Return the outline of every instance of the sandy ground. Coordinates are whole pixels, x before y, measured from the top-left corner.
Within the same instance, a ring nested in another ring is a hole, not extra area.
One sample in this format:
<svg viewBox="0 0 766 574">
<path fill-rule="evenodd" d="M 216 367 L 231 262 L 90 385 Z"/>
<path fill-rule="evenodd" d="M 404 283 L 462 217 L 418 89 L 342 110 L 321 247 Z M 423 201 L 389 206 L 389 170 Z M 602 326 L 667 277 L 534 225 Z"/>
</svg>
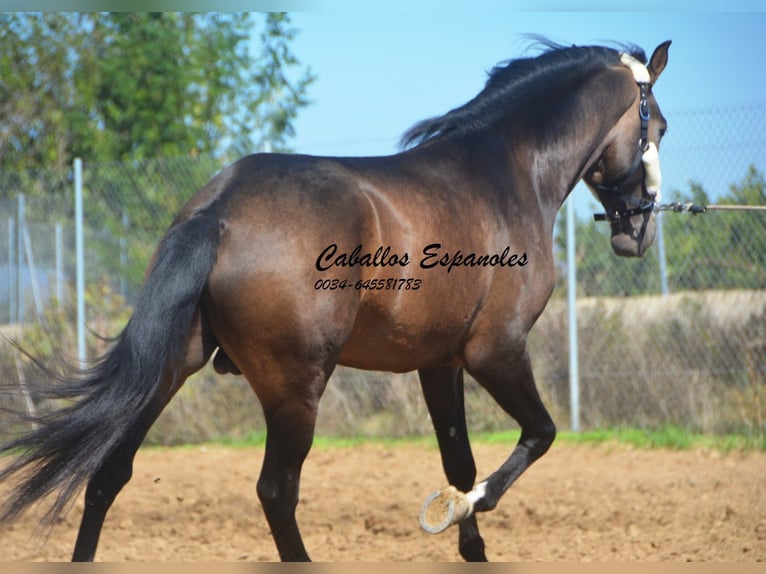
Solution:
<svg viewBox="0 0 766 574">
<path fill-rule="evenodd" d="M 516 483 L 493 512 L 479 516 L 490 561 L 766 561 L 766 453 L 722 453 L 702 450 L 685 451 L 641 450 L 615 445 L 581 446 L 557 445 Z M 133 480 L 121 494 L 107 519 L 97 557 L 98 561 L 270 561 L 278 558 L 255 492 L 262 450 L 207 447 L 180 449 L 146 449 L 138 454 Z M 370 445 L 343 449 L 314 449 L 306 462 L 298 517 L 308 551 L 316 561 L 458 561 L 456 528 L 436 536 L 421 532 L 417 519 L 422 501 L 432 491 L 445 485 L 437 450 L 426 447 Z M 69 559 L 81 510 L 79 501 L 44 544 L 34 536 L 35 510 L 10 527 L 0 527 L 0 561 L 56 561 Z M 481 477 L 489 475 L 507 455 L 511 446 L 479 445 L 474 449 Z"/>
</svg>

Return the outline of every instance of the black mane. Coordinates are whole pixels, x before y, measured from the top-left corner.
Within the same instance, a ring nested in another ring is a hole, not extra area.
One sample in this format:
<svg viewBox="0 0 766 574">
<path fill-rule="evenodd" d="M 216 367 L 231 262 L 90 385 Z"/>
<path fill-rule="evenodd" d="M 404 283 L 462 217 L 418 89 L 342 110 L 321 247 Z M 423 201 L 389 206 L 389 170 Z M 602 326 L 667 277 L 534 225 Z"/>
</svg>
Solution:
<svg viewBox="0 0 766 574">
<path fill-rule="evenodd" d="M 408 130 L 401 138 L 400 145 L 402 149 L 434 140 L 445 136 L 464 134 L 482 130 L 508 114 L 513 106 L 533 98 L 543 90 L 553 90 L 574 73 L 579 75 L 588 74 L 605 67 L 612 66 L 618 61 L 620 52 L 626 52 L 642 62 L 646 62 L 645 51 L 633 45 L 615 43 L 615 48 L 599 46 L 579 46 L 565 47 L 541 37 L 534 36 L 534 43 L 544 49 L 542 53 L 534 57 L 516 59 L 501 63 L 490 71 L 484 89 L 471 101 L 440 116 L 421 121 Z"/>
</svg>

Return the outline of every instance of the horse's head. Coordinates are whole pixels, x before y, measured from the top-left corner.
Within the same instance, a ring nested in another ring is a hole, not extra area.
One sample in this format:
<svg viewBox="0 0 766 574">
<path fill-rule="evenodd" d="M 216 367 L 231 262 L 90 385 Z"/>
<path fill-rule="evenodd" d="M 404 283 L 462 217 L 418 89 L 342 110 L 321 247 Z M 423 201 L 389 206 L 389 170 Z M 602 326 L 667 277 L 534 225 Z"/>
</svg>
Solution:
<svg viewBox="0 0 766 574">
<path fill-rule="evenodd" d="M 627 53 L 621 56 L 622 63 L 632 71 L 636 84 L 636 100 L 610 132 L 607 143 L 601 155 L 584 176 L 584 180 L 607 212 L 596 216 L 597 220 L 605 220 L 611 224 L 611 241 L 614 252 L 621 256 L 642 256 L 653 241 L 655 233 L 654 208 L 659 199 L 660 189 L 659 145 L 667 125 L 652 92 L 652 86 L 667 65 L 669 40 L 656 48 L 647 66 Z"/>
</svg>

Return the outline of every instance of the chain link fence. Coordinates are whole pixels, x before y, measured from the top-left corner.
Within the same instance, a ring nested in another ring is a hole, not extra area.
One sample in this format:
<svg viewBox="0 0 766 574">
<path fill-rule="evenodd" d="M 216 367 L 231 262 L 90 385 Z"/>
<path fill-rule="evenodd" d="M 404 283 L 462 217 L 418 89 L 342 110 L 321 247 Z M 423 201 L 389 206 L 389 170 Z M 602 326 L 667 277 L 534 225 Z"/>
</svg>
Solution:
<svg viewBox="0 0 766 574">
<path fill-rule="evenodd" d="M 717 212 L 699 215 L 663 213 L 664 260 L 655 245 L 643 259 L 625 260 L 611 254 L 607 225 L 578 217 L 576 231 L 581 428 L 677 426 L 707 433 L 742 433 L 759 437 L 766 435 L 766 213 Z M 181 206 L 223 165 L 219 159 L 203 157 L 139 162 L 83 165 L 88 356 L 101 354 L 126 321 L 154 248 Z M 76 360 L 74 284 L 75 280 L 73 174 L 66 172 L 0 173 L 0 329 L 47 363 Z M 741 203 L 766 204 L 763 175 L 766 171 L 766 104 L 668 114 L 672 130 L 699 144 L 674 148 L 672 135 L 662 144 L 666 200 L 712 201 L 713 197 Z M 321 405 L 318 433 L 340 435 L 397 436 L 431 433 L 431 427 L 415 374 L 394 375 L 337 368 Z M 217 375 L 207 367 L 184 386 L 150 433 L 150 442 L 183 443 L 225 436 L 241 437 L 264 429 L 259 403 L 243 378 Z M 563 218 L 557 234 L 560 280 L 550 303 L 530 335 L 530 350 L 540 390 L 559 427 L 567 429 L 570 417 Z M 467 380 L 466 405 L 470 428 L 475 432 L 507 429 L 513 424 L 475 382 Z M 12 345 L 0 344 L 0 374 L 4 381 L 24 381 L 41 374 Z M 16 398 L 2 397 L 0 407 L 30 410 L 44 407 L 22 392 Z"/>
</svg>

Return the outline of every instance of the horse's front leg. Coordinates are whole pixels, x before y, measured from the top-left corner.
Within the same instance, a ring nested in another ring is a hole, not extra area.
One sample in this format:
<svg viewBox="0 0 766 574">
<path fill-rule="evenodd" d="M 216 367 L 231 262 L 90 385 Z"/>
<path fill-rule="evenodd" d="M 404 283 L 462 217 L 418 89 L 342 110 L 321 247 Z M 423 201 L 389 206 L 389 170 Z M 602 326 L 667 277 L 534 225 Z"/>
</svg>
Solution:
<svg viewBox="0 0 766 574">
<path fill-rule="evenodd" d="M 542 403 L 536 388 L 526 347 L 522 345 L 520 351 L 499 353 L 487 357 L 486 349 L 482 350 L 482 361 L 467 365 L 468 370 L 484 388 L 489 392 L 502 408 L 520 424 L 522 431 L 520 439 L 512 453 L 499 469 L 468 492 L 450 489 L 435 493 L 429 497 L 422 513 L 430 518 L 430 522 L 439 525 L 437 531 L 446 529 L 451 524 L 461 523 L 477 512 L 493 510 L 501 498 L 514 482 L 529 466 L 546 452 L 555 438 L 556 428 L 550 416 Z"/>
<path fill-rule="evenodd" d="M 443 367 L 419 371 L 420 380 L 427 407 L 433 424 L 441 453 L 444 471 L 450 484 L 460 491 L 467 491 L 473 487 L 476 476 L 476 468 L 469 441 L 464 409 L 463 369 L 458 367 Z M 484 550 L 484 542 L 480 535 L 475 516 L 471 516 L 460 522 L 459 535 L 459 552 L 466 561 L 486 561 Z M 426 519 L 425 514 L 421 519 L 422 524 Z M 424 526 L 428 527 L 427 521 Z"/>
</svg>

